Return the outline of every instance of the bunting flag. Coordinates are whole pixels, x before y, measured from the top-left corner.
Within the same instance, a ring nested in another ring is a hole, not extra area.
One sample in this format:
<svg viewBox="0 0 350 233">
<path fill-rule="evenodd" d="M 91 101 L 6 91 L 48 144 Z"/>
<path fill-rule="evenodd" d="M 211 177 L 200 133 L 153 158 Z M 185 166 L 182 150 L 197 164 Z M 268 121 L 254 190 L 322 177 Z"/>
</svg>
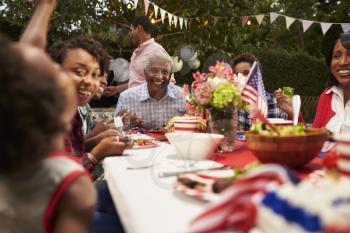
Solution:
<svg viewBox="0 0 350 233">
<path fill-rule="evenodd" d="M 349 32 L 350 30 L 350 23 L 344 23 L 346 24 L 341 24 L 342 29 L 344 33 Z"/>
<path fill-rule="evenodd" d="M 241 18 L 241 22 L 242 26 L 245 26 L 249 19 L 249 16 L 242 16 Z"/>
<path fill-rule="evenodd" d="M 260 15 L 255 15 L 255 17 L 259 25 L 261 25 L 262 22 L 265 16 L 265 14 L 258 14 Z"/>
<path fill-rule="evenodd" d="M 350 23 L 334 23 L 320 22 L 308 20 L 300 19 L 288 16 L 273 12 L 269 12 L 270 19 L 270 23 L 274 23 L 279 16 L 285 17 L 286 23 L 286 27 L 289 31 L 290 26 L 298 19 L 302 24 L 303 28 L 303 32 L 306 32 L 313 23 L 318 23 L 321 27 L 323 35 L 325 35 L 333 24 L 341 25 L 343 32 L 350 32 Z M 158 11 L 160 11 L 160 15 L 163 24 L 167 13 L 168 14 L 169 24 L 171 26 L 173 22 L 176 29 L 178 24 L 182 30 L 183 24 L 187 30 L 189 22 L 187 18 L 179 17 L 168 12 L 161 8 L 157 5 L 149 0 L 144 0 L 145 15 L 147 15 L 149 8 L 149 4 L 153 4 L 155 17 L 157 20 L 158 16 Z M 261 25 L 265 17 L 265 14 L 259 14 L 257 15 L 243 16 L 240 18 L 242 26 L 245 26 L 249 20 L 249 17 L 255 17 L 259 25 Z M 215 27 L 222 17 L 228 18 L 224 16 L 211 16 L 213 19 L 213 24 Z M 136 9 L 138 4 L 138 0 L 129 0 L 133 1 L 134 9 Z M 234 17 L 231 17 L 227 24 L 231 27 Z M 190 18 L 193 20 L 196 18 Z"/>
<path fill-rule="evenodd" d="M 313 21 L 307 20 L 301 20 L 303 28 L 303 32 L 306 32 L 313 23 Z"/>
<path fill-rule="evenodd" d="M 296 19 L 296 18 L 291 17 L 287 16 L 285 16 L 286 22 L 286 27 L 288 31 L 290 27 L 292 24 L 293 24 Z"/>
<path fill-rule="evenodd" d="M 323 34 L 324 36 L 326 34 L 329 29 L 332 25 L 332 23 L 326 23 L 322 22 L 320 23 Z"/>
<path fill-rule="evenodd" d="M 183 27 L 183 18 L 181 17 L 179 17 L 179 24 L 181 30 Z"/>
<path fill-rule="evenodd" d="M 134 9 L 136 9 L 137 8 L 138 0 L 134 0 Z"/>
<path fill-rule="evenodd" d="M 166 11 L 160 8 L 160 12 L 162 23 L 164 23 L 166 12 Z"/>
<path fill-rule="evenodd" d="M 144 0 L 145 11 L 145 15 L 147 15 L 149 7 L 150 2 L 148 1 L 150 0 Z"/>
<path fill-rule="evenodd" d="M 177 28 L 178 18 L 178 17 L 174 15 L 173 17 L 174 21 L 174 25 L 176 29 Z"/>
<path fill-rule="evenodd" d="M 213 24 L 215 27 L 218 22 L 219 20 L 219 17 L 215 16 L 213 16 Z"/>
<path fill-rule="evenodd" d="M 159 7 L 155 4 L 153 4 L 154 8 L 155 17 L 157 20 L 158 16 L 158 11 Z"/>
<path fill-rule="evenodd" d="M 172 14 L 168 12 L 168 18 L 170 27 L 172 23 L 173 14 L 172 16 Z"/>
<path fill-rule="evenodd" d="M 270 22 L 272 23 L 281 15 L 273 12 L 272 12 L 270 14 Z"/>
<path fill-rule="evenodd" d="M 168 13 L 169 25 L 171 26 L 173 23 L 176 29 L 178 24 L 182 30 L 185 21 L 185 26 L 187 29 L 188 19 L 184 20 L 184 18 L 174 15 L 161 8 L 153 2 L 149 0 L 144 0 L 145 14 L 146 16 L 147 14 L 149 9 L 149 5 L 152 4 L 154 8 L 154 12 L 155 18 L 156 20 L 158 17 L 158 11 L 160 11 L 160 15 L 162 23 L 164 24 L 165 19 Z M 129 0 L 134 2 L 134 7 L 136 10 L 137 5 L 139 0 Z"/>
</svg>

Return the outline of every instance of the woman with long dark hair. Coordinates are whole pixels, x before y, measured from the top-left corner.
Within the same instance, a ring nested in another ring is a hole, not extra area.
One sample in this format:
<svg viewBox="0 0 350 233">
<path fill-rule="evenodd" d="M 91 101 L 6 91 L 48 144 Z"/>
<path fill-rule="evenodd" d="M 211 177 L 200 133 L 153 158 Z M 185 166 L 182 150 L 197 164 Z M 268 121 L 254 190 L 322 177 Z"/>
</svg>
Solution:
<svg viewBox="0 0 350 233">
<path fill-rule="evenodd" d="M 350 133 L 350 102 L 349 104 L 350 95 L 350 38 L 349 34 L 343 34 L 341 38 L 335 41 L 335 43 L 326 60 L 329 72 L 328 88 L 323 91 L 319 99 L 315 118 L 313 123 L 313 127 L 323 127 L 333 133 L 340 133 L 338 134 Z"/>
</svg>

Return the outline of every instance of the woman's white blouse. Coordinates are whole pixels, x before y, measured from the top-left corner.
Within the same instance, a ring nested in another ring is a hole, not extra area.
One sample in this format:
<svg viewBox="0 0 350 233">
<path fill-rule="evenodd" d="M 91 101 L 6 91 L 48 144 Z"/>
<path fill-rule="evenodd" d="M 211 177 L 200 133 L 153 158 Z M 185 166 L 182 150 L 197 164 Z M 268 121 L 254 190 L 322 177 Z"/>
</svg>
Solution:
<svg viewBox="0 0 350 233">
<path fill-rule="evenodd" d="M 332 109 L 335 113 L 335 115 L 330 119 L 325 128 L 336 134 L 350 134 L 350 101 L 348 101 L 344 108 L 344 96 L 342 88 L 334 86 L 332 88 L 327 91 L 329 92 L 333 91 L 332 102 Z"/>
</svg>

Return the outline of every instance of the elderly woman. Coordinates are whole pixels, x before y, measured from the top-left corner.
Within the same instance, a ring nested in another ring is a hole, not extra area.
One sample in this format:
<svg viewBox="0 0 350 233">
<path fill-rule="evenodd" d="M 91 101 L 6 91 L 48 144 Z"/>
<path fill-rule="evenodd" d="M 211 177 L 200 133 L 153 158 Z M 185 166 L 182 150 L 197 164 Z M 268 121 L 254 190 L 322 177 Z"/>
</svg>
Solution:
<svg viewBox="0 0 350 233">
<path fill-rule="evenodd" d="M 341 39 L 336 40 L 336 41 L 326 60 L 329 71 L 329 75 L 328 88 L 323 91 L 319 99 L 315 118 L 313 123 L 313 127 L 324 127 L 332 133 L 340 133 L 338 134 L 350 133 L 350 104 L 348 100 L 350 99 L 350 38 L 350 34 L 343 34 Z"/>
<path fill-rule="evenodd" d="M 172 60 L 168 54 L 164 53 L 151 54 L 146 62 L 144 72 L 146 80 L 146 83 L 134 87 L 122 92 L 119 98 L 116 109 L 116 113 L 127 109 L 131 112 L 139 114 L 142 119 L 142 126 L 145 128 L 159 129 L 158 128 L 166 126 L 167 122 L 173 117 L 179 115 L 183 115 L 185 112 L 185 98 L 181 88 L 171 83 L 170 84 L 172 65 Z"/>
</svg>

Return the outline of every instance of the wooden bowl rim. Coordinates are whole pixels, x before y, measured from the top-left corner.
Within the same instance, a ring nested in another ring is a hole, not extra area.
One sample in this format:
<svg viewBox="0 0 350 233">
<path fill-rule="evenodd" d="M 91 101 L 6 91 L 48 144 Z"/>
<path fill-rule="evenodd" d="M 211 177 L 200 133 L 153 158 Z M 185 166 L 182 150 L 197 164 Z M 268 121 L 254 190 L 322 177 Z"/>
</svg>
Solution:
<svg viewBox="0 0 350 233">
<path fill-rule="evenodd" d="M 251 132 L 248 131 L 246 134 L 246 137 L 262 138 L 279 139 L 290 139 L 307 137 L 314 136 L 323 136 L 327 137 L 327 132 L 325 129 L 321 128 L 307 128 L 306 130 L 305 128 L 306 134 L 300 135 L 281 136 L 275 135 L 265 135 L 255 134 Z"/>
</svg>

